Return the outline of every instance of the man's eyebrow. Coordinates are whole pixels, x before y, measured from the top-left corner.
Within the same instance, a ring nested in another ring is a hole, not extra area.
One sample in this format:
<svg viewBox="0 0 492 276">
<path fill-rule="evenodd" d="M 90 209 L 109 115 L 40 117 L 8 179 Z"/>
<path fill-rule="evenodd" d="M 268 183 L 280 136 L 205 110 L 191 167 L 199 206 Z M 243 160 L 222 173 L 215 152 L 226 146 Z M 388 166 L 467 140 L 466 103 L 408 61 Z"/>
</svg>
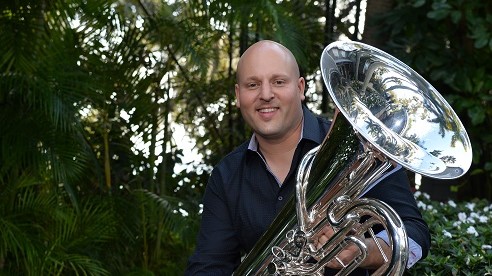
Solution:
<svg viewBox="0 0 492 276">
<path fill-rule="evenodd" d="M 277 79 L 275 78 L 279 78 L 288 79 L 289 77 L 289 75 L 287 74 L 276 74 L 272 75 L 272 78 Z"/>
<path fill-rule="evenodd" d="M 269 77 L 269 79 L 279 79 L 277 78 L 288 79 L 289 77 L 289 75 L 288 74 L 278 73 L 279 74 L 274 74 Z M 253 75 L 252 76 L 244 77 L 241 82 L 244 82 L 257 81 L 261 79 L 257 76 Z"/>
<path fill-rule="evenodd" d="M 255 76 L 251 76 L 244 78 L 242 82 L 246 82 L 255 81 L 259 80 L 259 78 Z"/>
</svg>

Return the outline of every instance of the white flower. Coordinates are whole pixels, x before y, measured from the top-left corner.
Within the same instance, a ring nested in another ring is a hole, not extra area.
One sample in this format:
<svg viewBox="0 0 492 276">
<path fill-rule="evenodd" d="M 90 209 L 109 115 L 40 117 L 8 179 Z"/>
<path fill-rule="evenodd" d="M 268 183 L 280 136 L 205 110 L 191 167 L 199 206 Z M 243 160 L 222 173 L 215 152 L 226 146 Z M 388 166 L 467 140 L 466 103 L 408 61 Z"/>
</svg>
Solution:
<svg viewBox="0 0 492 276">
<path fill-rule="evenodd" d="M 474 211 L 473 210 L 476 204 L 474 203 L 473 203 L 470 202 L 466 204 L 466 206 L 470 211 Z"/>
<path fill-rule="evenodd" d="M 445 237 L 452 238 L 452 237 L 451 233 L 447 232 L 449 231 L 443 230 L 443 234 Z"/>
<path fill-rule="evenodd" d="M 421 210 L 426 210 L 427 207 L 426 204 L 420 201 L 417 203 L 418 208 L 423 209 Z"/>
<path fill-rule="evenodd" d="M 492 245 L 489 245 L 485 244 L 480 247 L 484 250 L 488 250 L 492 249 Z"/>
<path fill-rule="evenodd" d="M 417 198 L 421 196 L 421 191 L 417 191 L 414 193 L 414 197 Z"/>
<path fill-rule="evenodd" d="M 430 199 L 430 195 L 426 193 L 422 193 L 422 194 L 426 199 Z"/>
<path fill-rule="evenodd" d="M 459 221 L 464 222 L 466 221 L 467 217 L 465 213 L 464 212 L 460 212 L 459 214 L 458 212 L 458 217 Z"/>
<path fill-rule="evenodd" d="M 477 237 L 479 236 L 478 232 L 476 230 L 473 226 L 469 226 L 467 229 L 467 233 L 473 235 L 475 235 Z"/>
<path fill-rule="evenodd" d="M 453 223 L 453 227 L 459 228 L 462 223 L 461 221 L 456 221 Z"/>
<path fill-rule="evenodd" d="M 453 200 L 449 200 L 448 202 L 448 206 L 449 205 L 454 208 L 458 207 L 457 206 L 456 204 Z"/>
<path fill-rule="evenodd" d="M 467 222 L 471 224 L 475 224 L 475 218 L 478 218 L 479 217 L 477 213 L 473 212 L 472 211 L 467 219 Z"/>
<path fill-rule="evenodd" d="M 479 218 L 478 218 L 481 223 L 487 223 L 488 221 L 488 217 L 484 216 L 479 216 Z"/>
</svg>

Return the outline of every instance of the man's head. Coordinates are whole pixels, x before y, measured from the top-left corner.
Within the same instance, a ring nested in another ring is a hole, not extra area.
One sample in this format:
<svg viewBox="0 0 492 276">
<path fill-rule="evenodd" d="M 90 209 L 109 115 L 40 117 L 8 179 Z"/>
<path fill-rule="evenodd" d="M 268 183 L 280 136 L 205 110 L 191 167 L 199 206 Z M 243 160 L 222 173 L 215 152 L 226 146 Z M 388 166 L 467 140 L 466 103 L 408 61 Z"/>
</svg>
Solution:
<svg viewBox="0 0 492 276">
<path fill-rule="evenodd" d="M 235 86 L 236 104 L 241 110 L 242 115 L 245 120 L 259 136 L 265 139 L 282 139 L 287 135 L 291 135 L 299 126 L 302 121 L 302 103 L 304 96 L 305 80 L 300 76 L 298 66 L 294 56 L 287 48 L 278 43 L 264 40 L 256 43 L 249 47 L 241 57 L 237 67 L 237 82 Z"/>
</svg>

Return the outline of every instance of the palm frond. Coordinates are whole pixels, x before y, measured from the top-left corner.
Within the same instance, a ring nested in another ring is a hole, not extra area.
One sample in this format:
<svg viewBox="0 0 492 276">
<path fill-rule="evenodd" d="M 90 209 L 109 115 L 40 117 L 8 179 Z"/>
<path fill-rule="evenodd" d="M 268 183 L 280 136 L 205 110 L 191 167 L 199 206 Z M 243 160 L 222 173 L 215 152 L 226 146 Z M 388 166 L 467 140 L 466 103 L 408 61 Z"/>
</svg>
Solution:
<svg viewBox="0 0 492 276">
<path fill-rule="evenodd" d="M 53 265 L 43 267 L 41 272 L 45 275 L 68 275 L 66 274 L 75 275 L 110 275 L 108 270 L 104 269 L 103 264 L 99 261 L 89 257 L 85 255 L 73 254 L 64 254 L 60 255 L 48 256 L 45 263 L 49 263 Z"/>
<path fill-rule="evenodd" d="M 22 267 L 31 268 L 39 267 L 44 252 L 43 239 L 46 228 L 52 221 L 51 214 L 46 210 L 56 210 L 56 195 L 53 193 L 38 193 L 39 184 L 34 185 L 32 177 L 24 175 L 25 176 L 19 177 L 17 181 L 4 186 L 0 195 L 2 202 L 0 206 L 0 253 L 3 258 L 9 261 L 9 269 L 17 270 Z"/>
<path fill-rule="evenodd" d="M 161 196 L 146 190 L 135 190 L 134 192 L 143 196 L 144 201 L 141 203 L 153 206 L 161 211 L 158 213 L 162 216 L 157 220 L 162 220 L 163 224 L 163 228 L 160 231 L 164 230 L 173 232 L 178 234 L 184 242 L 194 240 L 196 233 L 198 222 L 198 217 L 186 211 L 190 205 L 195 205 L 181 198 L 177 198 L 172 196 Z"/>
</svg>

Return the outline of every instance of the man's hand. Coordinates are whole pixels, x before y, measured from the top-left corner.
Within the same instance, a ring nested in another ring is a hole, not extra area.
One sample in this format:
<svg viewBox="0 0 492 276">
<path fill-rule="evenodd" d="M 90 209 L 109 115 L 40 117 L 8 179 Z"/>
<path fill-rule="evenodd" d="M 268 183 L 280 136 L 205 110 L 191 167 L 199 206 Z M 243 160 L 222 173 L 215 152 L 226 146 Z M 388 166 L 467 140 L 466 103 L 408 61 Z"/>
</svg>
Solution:
<svg viewBox="0 0 492 276">
<path fill-rule="evenodd" d="M 371 238 L 365 238 L 364 242 L 368 249 L 367 257 L 360 266 L 361 268 L 372 269 L 376 269 L 383 265 L 385 261 L 375 241 Z M 328 262 L 327 266 L 334 269 L 341 269 L 347 265 L 355 258 L 360 254 L 360 249 L 354 244 L 351 243 L 343 249 L 334 259 Z M 315 245 L 317 249 L 320 249 L 335 233 L 332 227 L 328 225 L 325 225 L 320 234 Z M 392 258 L 391 257 L 391 248 L 383 240 L 378 238 L 378 242 L 388 259 Z"/>
</svg>

